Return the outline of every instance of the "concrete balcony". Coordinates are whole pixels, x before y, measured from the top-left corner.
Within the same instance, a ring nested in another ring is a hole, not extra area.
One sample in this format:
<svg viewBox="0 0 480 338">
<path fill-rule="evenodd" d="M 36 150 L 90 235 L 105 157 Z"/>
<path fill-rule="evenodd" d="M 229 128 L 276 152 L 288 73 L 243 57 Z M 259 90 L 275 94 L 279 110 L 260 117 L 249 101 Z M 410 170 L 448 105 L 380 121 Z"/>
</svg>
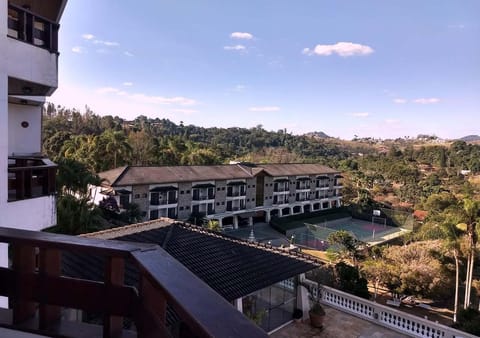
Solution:
<svg viewBox="0 0 480 338">
<path fill-rule="evenodd" d="M 55 180 L 57 165 L 46 158 L 30 156 L 9 156 L 8 175 L 8 202 L 53 195 L 56 193 Z"/>
<path fill-rule="evenodd" d="M 0 268 L 0 295 L 10 297 L 12 309 L 0 312 L 0 324 L 12 330 L 29 332 L 49 336 L 76 337 L 230 337 L 268 337 L 265 333 L 197 277 L 157 245 L 85 238 L 5 228 L 0 228 L 0 242 L 11 244 L 12 268 Z M 70 278 L 62 274 L 62 256 L 69 252 L 80 254 L 88 253 L 104 257 L 104 275 L 102 281 Z M 103 314 L 98 325 L 67 320 L 66 312 L 75 309 Z M 125 285 L 126 261 L 133 262 L 139 283 L 135 286 Z M 172 315 L 172 310 L 180 328 L 167 326 L 167 314 Z M 137 330 L 128 330 L 123 328 L 124 318 L 130 319 Z M 31 337 L 18 333 L 18 337 Z M 191 297 L 193 289 L 196 297 Z"/>
<path fill-rule="evenodd" d="M 22 95 L 45 96 L 51 95 L 58 85 L 58 24 L 35 13 L 25 8 L 9 3 L 8 8 L 8 38 L 4 57 L 6 61 L 6 68 L 8 71 L 8 95 Z"/>
</svg>

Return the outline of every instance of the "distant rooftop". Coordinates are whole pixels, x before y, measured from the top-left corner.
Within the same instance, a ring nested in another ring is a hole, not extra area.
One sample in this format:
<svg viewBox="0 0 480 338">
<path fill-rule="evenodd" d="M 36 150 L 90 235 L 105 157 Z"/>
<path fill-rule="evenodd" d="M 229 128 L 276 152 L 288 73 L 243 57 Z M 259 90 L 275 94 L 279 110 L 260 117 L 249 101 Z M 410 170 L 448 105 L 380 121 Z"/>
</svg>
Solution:
<svg viewBox="0 0 480 338">
<path fill-rule="evenodd" d="M 191 166 L 126 166 L 99 173 L 100 178 L 105 180 L 108 185 L 115 186 L 140 185 L 148 184 L 186 182 L 217 180 L 243 179 L 252 178 L 262 172 L 270 176 L 285 176 L 323 174 L 332 174 L 339 173 L 339 171 L 320 164 L 231 164 L 227 165 Z"/>
</svg>

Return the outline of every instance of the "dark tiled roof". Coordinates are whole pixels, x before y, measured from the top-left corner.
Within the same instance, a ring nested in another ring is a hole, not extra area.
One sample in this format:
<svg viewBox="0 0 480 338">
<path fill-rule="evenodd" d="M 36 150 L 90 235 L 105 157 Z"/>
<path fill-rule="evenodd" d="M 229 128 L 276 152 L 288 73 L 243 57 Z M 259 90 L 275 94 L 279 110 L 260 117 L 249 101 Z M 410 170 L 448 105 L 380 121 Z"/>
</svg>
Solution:
<svg viewBox="0 0 480 338">
<path fill-rule="evenodd" d="M 248 166 L 240 164 L 234 164 L 231 165 L 191 166 L 166 166 L 144 167 L 131 166 L 119 168 L 99 173 L 100 178 L 105 179 L 106 183 L 112 186 L 139 185 L 163 183 L 168 183 L 219 180 L 239 179 L 252 178 L 261 172 L 271 176 L 286 176 L 324 174 L 329 174 L 340 173 L 338 171 L 323 165 L 317 164 L 260 164 Z"/>
<path fill-rule="evenodd" d="M 339 173 L 339 171 L 323 165 L 317 164 L 259 164 L 258 167 L 260 167 L 271 176 L 284 176 L 307 175 L 330 174 Z"/>
<path fill-rule="evenodd" d="M 177 223 L 172 225 L 141 231 L 115 238 L 124 241 L 154 243 L 159 245 L 222 296 L 229 301 L 242 297 L 281 281 L 313 269 L 320 264 L 304 255 L 297 256 L 262 245 L 250 243 L 187 225 Z M 101 279 L 103 272 L 101 259 L 94 257 L 67 255 L 64 261 L 64 273 L 70 277 Z M 134 270 L 130 265 L 127 269 L 126 283 L 136 285 Z"/>
<path fill-rule="evenodd" d="M 105 172 L 99 173 L 100 178 L 105 178 L 110 184 L 115 186 L 152 184 L 161 183 L 190 182 L 197 181 L 220 180 L 251 178 L 252 176 L 239 165 L 212 165 L 210 166 L 165 166 L 145 167 L 129 166 L 120 171 L 115 172 L 112 170 Z"/>
</svg>

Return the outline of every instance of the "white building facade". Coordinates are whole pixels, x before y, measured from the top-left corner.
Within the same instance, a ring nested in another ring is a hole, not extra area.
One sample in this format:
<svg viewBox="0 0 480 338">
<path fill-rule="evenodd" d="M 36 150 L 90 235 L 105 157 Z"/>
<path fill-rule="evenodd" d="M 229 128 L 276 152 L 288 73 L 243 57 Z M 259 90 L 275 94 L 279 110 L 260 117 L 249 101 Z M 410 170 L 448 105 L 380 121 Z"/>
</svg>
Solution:
<svg viewBox="0 0 480 338">
<path fill-rule="evenodd" d="M 58 83 L 58 38 L 59 22 L 67 0 L 46 0 L 42 1 L 28 0 L 0 0 L 0 82 L 0 226 L 33 230 L 40 230 L 56 224 L 55 191 L 55 164 L 41 156 L 41 132 L 42 108 L 46 97 L 54 93 Z M 0 244 L 0 267 L 9 265 L 6 245 Z"/>
</svg>

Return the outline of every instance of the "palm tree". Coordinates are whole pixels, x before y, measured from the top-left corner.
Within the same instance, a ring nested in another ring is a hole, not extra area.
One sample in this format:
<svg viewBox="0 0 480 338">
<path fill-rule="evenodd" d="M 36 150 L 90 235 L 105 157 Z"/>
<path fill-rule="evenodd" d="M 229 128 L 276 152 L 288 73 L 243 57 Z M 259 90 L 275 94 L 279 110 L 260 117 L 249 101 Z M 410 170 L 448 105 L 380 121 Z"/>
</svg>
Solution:
<svg viewBox="0 0 480 338">
<path fill-rule="evenodd" d="M 101 136 L 106 140 L 106 144 L 105 148 L 108 153 L 113 153 L 113 168 L 117 168 L 117 162 L 118 156 L 124 156 L 124 158 L 131 153 L 132 149 L 126 139 L 125 134 L 121 131 L 116 131 L 111 129 L 106 131 Z"/>
<path fill-rule="evenodd" d="M 467 271 L 465 285 L 465 292 L 464 309 L 468 308 L 470 304 L 473 274 L 474 262 L 475 258 L 476 246 L 478 239 L 478 235 L 476 229 L 476 225 L 478 220 L 478 216 L 480 209 L 480 205 L 478 201 L 475 201 L 469 198 L 465 198 L 463 202 L 463 208 L 464 216 L 466 227 L 466 232 L 468 239 L 467 267 Z"/>
<path fill-rule="evenodd" d="M 453 255 L 455 262 L 455 296 L 454 303 L 453 322 L 456 323 L 457 321 L 458 304 L 459 290 L 459 282 L 460 278 L 459 274 L 460 250 L 460 243 L 458 233 L 459 229 L 450 223 L 444 223 L 441 228 L 445 240 L 444 244 L 447 250 L 451 251 Z"/>
</svg>

